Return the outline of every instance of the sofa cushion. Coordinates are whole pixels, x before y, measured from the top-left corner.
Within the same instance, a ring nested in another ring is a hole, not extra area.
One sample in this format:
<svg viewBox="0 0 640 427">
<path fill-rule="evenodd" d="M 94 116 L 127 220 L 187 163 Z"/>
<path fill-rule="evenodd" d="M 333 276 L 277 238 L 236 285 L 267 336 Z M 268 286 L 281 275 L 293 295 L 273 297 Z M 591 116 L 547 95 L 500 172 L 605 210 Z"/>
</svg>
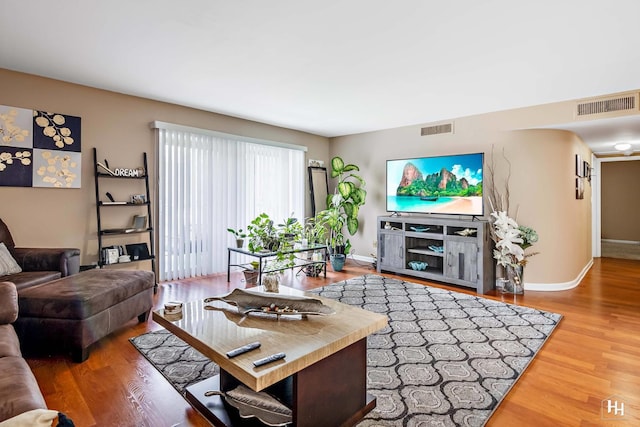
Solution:
<svg viewBox="0 0 640 427">
<path fill-rule="evenodd" d="M 14 283 L 2 281 L 4 282 L 0 282 L 0 324 L 8 324 L 13 323 L 17 319 L 18 311 L 17 292 Z"/>
<path fill-rule="evenodd" d="M 59 416 L 59 412 L 57 411 L 45 409 L 35 409 L 23 413 L 4 421 L 0 422 L 0 427 L 50 427 L 53 425 L 53 421 Z"/>
<path fill-rule="evenodd" d="M 46 409 L 47 407 L 41 392 L 30 368 L 24 359 L 20 357 L 4 357 L 0 359 L 0 394 L 0 420 L 5 420 L 13 417 L 19 414 L 35 409 Z"/>
<path fill-rule="evenodd" d="M 22 356 L 20 348 L 20 343 L 15 331 L 12 325 L 4 324 L 6 325 L 0 325 L 0 358 L 9 356 L 18 357 Z"/>
<path fill-rule="evenodd" d="M 19 273 L 0 277 L 1 281 L 6 281 L 14 283 L 18 291 L 37 285 L 46 283 L 61 278 L 61 272 L 57 271 L 23 271 Z"/>
<path fill-rule="evenodd" d="M 153 272 L 140 270 L 122 270 L 92 269 L 81 273 L 19 291 L 19 309 L 20 317 L 54 318 L 63 319 L 86 319 L 154 286 L 155 282 L 155 276 Z"/>
<path fill-rule="evenodd" d="M 23 270 L 21 268 L 11 254 L 4 243 L 0 242 L 0 276 L 3 276 L 11 274 L 19 273 Z"/>
</svg>

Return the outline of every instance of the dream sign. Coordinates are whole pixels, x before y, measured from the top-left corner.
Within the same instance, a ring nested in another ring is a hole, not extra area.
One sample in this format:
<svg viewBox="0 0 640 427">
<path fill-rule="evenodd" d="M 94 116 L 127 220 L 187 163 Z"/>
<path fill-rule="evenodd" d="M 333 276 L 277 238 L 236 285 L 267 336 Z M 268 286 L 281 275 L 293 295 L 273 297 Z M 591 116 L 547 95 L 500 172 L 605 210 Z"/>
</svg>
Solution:
<svg viewBox="0 0 640 427">
<path fill-rule="evenodd" d="M 113 171 L 113 175 L 115 176 L 132 177 L 140 177 L 144 175 L 144 171 L 139 168 L 135 169 L 121 168 L 115 168 Z"/>
</svg>

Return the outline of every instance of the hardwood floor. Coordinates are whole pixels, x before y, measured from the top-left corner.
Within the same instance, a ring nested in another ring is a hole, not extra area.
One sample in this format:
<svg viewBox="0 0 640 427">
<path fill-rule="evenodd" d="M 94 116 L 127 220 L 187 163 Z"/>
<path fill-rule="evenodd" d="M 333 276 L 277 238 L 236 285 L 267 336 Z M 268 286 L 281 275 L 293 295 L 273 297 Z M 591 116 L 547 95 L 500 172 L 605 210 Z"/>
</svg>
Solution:
<svg viewBox="0 0 640 427">
<path fill-rule="evenodd" d="M 528 292 L 523 296 L 489 295 L 485 297 L 559 313 L 565 316 L 540 352 L 489 420 L 486 426 L 640 426 L 640 261 L 602 258 L 594 260 L 594 265 L 578 287 L 569 291 L 553 292 Z M 129 342 L 129 338 L 161 327 L 151 320 L 142 324 L 132 321 L 94 346 L 87 361 L 78 365 L 63 357 L 29 360 L 49 407 L 68 414 L 78 426 L 209 426 Z M 236 287 L 244 287 L 241 274 L 233 274 L 231 283 L 226 283 L 226 273 L 209 277 L 161 284 L 154 303 L 159 308 L 165 301 L 198 299 L 227 292 Z M 328 272 L 327 279 L 288 274 L 283 281 L 298 289 L 311 289 L 351 277 L 376 272 L 365 265 L 355 265 L 349 261 L 342 273 Z M 625 406 L 625 419 L 603 419 L 601 412 L 602 401 L 612 395 Z M 470 293 L 462 288 L 451 287 L 411 278 L 405 280 Z"/>
</svg>

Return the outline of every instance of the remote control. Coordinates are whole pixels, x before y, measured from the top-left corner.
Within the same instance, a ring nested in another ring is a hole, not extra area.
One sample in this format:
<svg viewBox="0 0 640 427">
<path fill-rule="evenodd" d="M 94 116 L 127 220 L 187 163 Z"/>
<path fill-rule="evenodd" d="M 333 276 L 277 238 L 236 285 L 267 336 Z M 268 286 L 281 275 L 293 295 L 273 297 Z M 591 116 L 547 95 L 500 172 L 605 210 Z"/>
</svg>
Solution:
<svg viewBox="0 0 640 427">
<path fill-rule="evenodd" d="M 250 351 L 259 348 L 261 344 L 258 342 L 254 342 L 232 350 L 226 353 L 227 357 L 231 358 Z"/>
<path fill-rule="evenodd" d="M 255 361 L 253 363 L 256 367 L 264 365 L 284 358 L 286 357 L 286 353 L 280 352 Z"/>
</svg>

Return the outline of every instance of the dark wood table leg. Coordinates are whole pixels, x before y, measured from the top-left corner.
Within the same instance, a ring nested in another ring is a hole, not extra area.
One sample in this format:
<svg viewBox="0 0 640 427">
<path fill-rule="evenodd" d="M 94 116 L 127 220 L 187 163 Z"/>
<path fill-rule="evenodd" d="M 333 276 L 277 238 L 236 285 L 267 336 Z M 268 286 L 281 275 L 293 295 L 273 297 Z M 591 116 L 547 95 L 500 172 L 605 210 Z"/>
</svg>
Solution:
<svg viewBox="0 0 640 427">
<path fill-rule="evenodd" d="M 277 397 L 285 404 L 293 408 L 293 427 L 342 426 L 353 426 L 376 406 L 376 398 L 366 393 L 366 338 L 365 338 L 329 356 L 286 379 L 267 388 L 267 392 Z M 225 404 L 220 396 L 205 396 L 205 391 L 216 390 L 230 390 L 241 382 L 222 370 L 221 374 L 186 388 L 186 399 L 214 425 L 219 427 L 248 426 L 256 425 L 256 419 L 242 419 L 237 415 L 237 411 Z"/>
<path fill-rule="evenodd" d="M 299 427 L 309 427 L 318 426 L 318 421 L 322 419 L 322 425 L 331 426 L 350 426 L 355 424 L 376 406 L 376 401 L 374 397 L 366 393 L 366 338 L 308 367 L 294 375 L 293 390 L 293 406 L 294 426 Z"/>
</svg>

